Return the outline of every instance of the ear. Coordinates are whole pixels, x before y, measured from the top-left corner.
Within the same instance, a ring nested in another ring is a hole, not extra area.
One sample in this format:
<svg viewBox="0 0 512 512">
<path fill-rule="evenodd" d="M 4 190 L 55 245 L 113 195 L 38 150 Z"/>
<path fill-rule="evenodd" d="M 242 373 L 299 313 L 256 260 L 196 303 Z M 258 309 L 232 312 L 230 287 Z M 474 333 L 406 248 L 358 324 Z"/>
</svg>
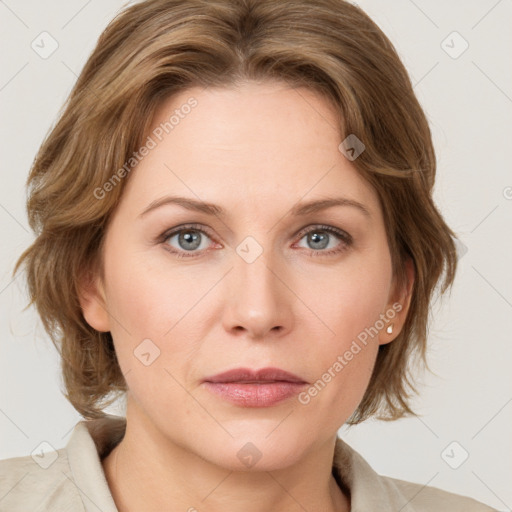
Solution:
<svg viewBox="0 0 512 512">
<path fill-rule="evenodd" d="M 94 272 L 87 270 L 80 279 L 79 289 L 78 292 L 80 305 L 86 322 L 93 328 L 101 332 L 110 332 L 110 321 L 107 309 L 104 287 L 98 272 Z"/>
<path fill-rule="evenodd" d="M 382 330 L 379 334 L 379 344 L 381 345 L 389 343 L 395 339 L 401 331 L 406 320 L 410 305 L 415 277 L 414 263 L 412 259 L 408 258 L 405 263 L 406 281 L 401 288 L 395 284 L 384 314 L 387 318 L 387 322 Z M 388 327 L 392 327 L 392 333 L 387 332 Z M 393 312 L 395 313 L 393 317 Z"/>
</svg>

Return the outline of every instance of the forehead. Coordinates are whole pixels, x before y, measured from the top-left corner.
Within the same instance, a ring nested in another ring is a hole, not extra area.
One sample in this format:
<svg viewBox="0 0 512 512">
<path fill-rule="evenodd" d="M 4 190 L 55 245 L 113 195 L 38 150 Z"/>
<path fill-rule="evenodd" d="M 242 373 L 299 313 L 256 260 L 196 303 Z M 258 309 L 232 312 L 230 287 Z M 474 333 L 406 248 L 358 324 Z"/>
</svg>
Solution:
<svg viewBox="0 0 512 512">
<path fill-rule="evenodd" d="M 377 208 L 378 201 L 374 190 L 359 174 L 354 166 L 338 149 L 342 140 L 337 113 L 327 99 L 310 89 L 293 87 L 281 82 L 248 83 L 234 87 L 218 88 L 192 87 L 170 97 L 161 103 L 155 112 L 148 136 L 153 147 L 132 172 L 126 194 L 141 207 L 166 193 L 179 194 L 229 206 L 235 202 L 253 206 L 256 210 L 268 204 L 284 205 L 320 197 L 339 195 L 368 204 L 369 210 Z"/>
</svg>

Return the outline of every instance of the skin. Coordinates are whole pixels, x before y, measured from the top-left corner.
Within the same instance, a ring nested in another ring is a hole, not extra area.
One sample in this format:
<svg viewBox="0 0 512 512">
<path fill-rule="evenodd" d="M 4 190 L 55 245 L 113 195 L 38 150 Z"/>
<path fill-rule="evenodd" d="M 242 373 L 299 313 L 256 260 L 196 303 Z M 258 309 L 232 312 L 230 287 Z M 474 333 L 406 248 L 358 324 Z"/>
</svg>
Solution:
<svg viewBox="0 0 512 512">
<path fill-rule="evenodd" d="M 351 505 L 330 474 L 337 431 L 357 407 L 369 383 L 379 345 L 391 342 L 400 332 L 408 309 L 413 278 L 412 265 L 407 265 L 409 284 L 400 290 L 393 281 L 389 248 L 377 194 L 339 150 L 341 138 L 332 106 L 317 92 L 276 82 L 246 83 L 231 88 L 191 88 L 163 101 L 152 120 L 155 128 L 193 95 L 199 104 L 131 171 L 125 191 L 106 231 L 103 258 L 105 280 L 97 279 L 83 286 L 81 303 L 86 320 L 94 329 L 111 332 L 119 362 L 128 384 L 125 439 L 102 462 L 119 512 L 169 510 L 248 511 L 349 510 Z M 201 379 L 237 367 L 279 367 L 313 383 L 347 350 L 360 332 L 371 326 L 398 301 L 403 308 L 393 319 L 393 334 L 382 330 L 305 406 L 295 397 L 270 407 L 246 408 L 232 404 L 206 390 Z M 190 211 L 171 203 L 139 216 L 152 202 L 170 194 L 216 203 L 227 211 L 225 217 Z M 372 215 L 368 218 L 353 206 L 335 207 L 298 217 L 289 214 L 295 203 L 341 196 L 361 202 Z M 185 223 L 197 223 L 205 232 L 193 232 L 203 238 L 193 257 L 179 258 L 169 250 L 188 253 L 176 234 L 163 241 L 161 234 Z M 336 227 L 352 236 L 352 244 L 316 228 L 329 238 L 325 249 L 301 231 L 305 228 L 315 231 L 317 224 Z M 150 339 L 161 352 L 147 367 L 133 353 L 144 339 Z M 250 235 L 264 252 L 249 264 L 235 249 Z M 259 461 L 247 469 L 236 454 L 249 441 L 262 453 Z M 327 251 L 341 248 L 341 252 L 325 255 Z"/>
</svg>

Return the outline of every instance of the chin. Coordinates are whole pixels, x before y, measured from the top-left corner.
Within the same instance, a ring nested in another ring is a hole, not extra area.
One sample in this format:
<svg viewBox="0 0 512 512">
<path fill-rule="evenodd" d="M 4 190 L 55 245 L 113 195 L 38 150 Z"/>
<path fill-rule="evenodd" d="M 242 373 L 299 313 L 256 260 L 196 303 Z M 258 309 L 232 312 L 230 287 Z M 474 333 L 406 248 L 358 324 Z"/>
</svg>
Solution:
<svg viewBox="0 0 512 512">
<path fill-rule="evenodd" d="M 202 457 L 217 465 L 232 471 L 273 471 L 286 468 L 298 462 L 307 450 L 311 441 L 304 433 L 282 426 L 273 431 L 277 424 L 274 420 L 270 429 L 268 422 L 264 422 L 264 426 L 260 425 L 249 425 L 245 420 L 236 433 L 234 428 L 228 429 L 234 436 L 221 434 L 213 438 L 209 436 L 201 454 Z"/>
</svg>

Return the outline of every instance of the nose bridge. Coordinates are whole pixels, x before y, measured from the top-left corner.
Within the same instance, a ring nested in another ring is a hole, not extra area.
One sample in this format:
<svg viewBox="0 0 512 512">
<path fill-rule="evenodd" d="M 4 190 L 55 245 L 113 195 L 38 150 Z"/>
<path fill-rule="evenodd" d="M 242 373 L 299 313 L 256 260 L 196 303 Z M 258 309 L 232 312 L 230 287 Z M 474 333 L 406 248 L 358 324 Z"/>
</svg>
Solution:
<svg viewBox="0 0 512 512">
<path fill-rule="evenodd" d="M 234 256 L 234 267 L 229 279 L 230 297 L 229 303 L 225 310 L 226 314 L 224 319 L 227 329 L 245 330 L 253 337 L 265 337 L 271 330 L 278 331 L 288 330 L 290 317 L 289 293 L 281 280 L 274 255 L 274 251 L 269 247 L 265 247 L 252 236 L 248 236 L 236 246 Z M 269 245 L 271 237 L 267 237 L 265 243 Z"/>
</svg>

